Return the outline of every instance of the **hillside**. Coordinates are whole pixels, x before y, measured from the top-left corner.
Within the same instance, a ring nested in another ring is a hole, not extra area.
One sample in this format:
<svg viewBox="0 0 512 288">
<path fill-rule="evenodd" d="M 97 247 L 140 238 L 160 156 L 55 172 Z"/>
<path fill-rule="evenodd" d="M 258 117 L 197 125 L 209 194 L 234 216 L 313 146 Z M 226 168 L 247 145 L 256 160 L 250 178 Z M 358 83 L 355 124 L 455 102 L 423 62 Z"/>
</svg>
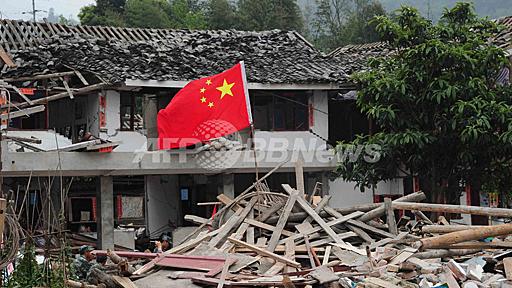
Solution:
<svg viewBox="0 0 512 288">
<path fill-rule="evenodd" d="M 380 1 L 388 12 L 391 12 L 397 9 L 403 4 L 413 6 L 420 10 L 423 16 L 427 16 L 431 19 L 438 20 L 442 12 L 445 7 L 452 7 L 455 3 L 461 0 L 380 0 Z M 493 19 L 496 18 L 512 15 L 512 0 L 474 0 L 475 7 L 478 14 L 483 17 L 487 16 Z M 313 15 L 315 10 L 316 2 L 315 0 L 298 0 L 297 2 L 305 14 Z M 429 7 L 429 1 L 430 3 L 430 10 Z"/>
</svg>

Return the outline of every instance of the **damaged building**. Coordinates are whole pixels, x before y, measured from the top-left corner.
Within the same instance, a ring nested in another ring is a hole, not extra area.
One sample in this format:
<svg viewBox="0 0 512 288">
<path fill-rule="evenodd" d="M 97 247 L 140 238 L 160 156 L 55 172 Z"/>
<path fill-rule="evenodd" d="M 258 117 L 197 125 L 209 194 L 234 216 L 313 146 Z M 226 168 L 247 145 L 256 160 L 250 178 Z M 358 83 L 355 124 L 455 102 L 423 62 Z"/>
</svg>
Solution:
<svg viewBox="0 0 512 288">
<path fill-rule="evenodd" d="M 360 68 L 347 65 L 347 60 L 321 54 L 298 33 L 274 30 L 261 32 L 223 31 L 201 31 L 81 26 L 0 20 L 0 32 L 2 68 L 0 75 L 2 90 L 2 129 L 1 156 L 2 190 L 6 193 L 29 196 L 33 210 L 43 209 L 41 186 L 52 195 L 53 208 L 57 211 L 64 209 L 68 230 L 98 240 L 98 247 L 109 248 L 115 244 L 131 249 L 135 249 L 134 234 L 141 227 L 151 240 L 171 231 L 187 233 L 187 228 L 174 229 L 195 224 L 184 219 L 184 215 L 197 215 L 208 219 L 216 208 L 217 196 L 221 194 L 234 198 L 254 182 L 257 174 L 280 168 L 266 180 L 270 190 L 280 188 L 281 183 L 296 183 L 310 194 L 333 196 L 329 204 L 334 208 L 383 200 L 383 194 L 395 198 L 413 190 L 410 178 L 381 183 L 374 189 L 361 192 L 351 183 L 328 178 L 337 163 L 332 149 L 337 141 L 350 140 L 359 133 L 371 133 L 371 123 L 355 109 L 353 89 L 348 75 Z M 221 72 L 239 61 L 245 61 L 255 129 L 254 138 L 246 130 L 222 140 L 194 149 L 163 151 L 156 150 L 156 115 L 188 81 Z M 295 179 L 295 171 L 303 171 L 304 179 Z M 68 198 L 65 204 L 57 200 L 64 192 Z M 45 179 L 52 184 L 44 188 L 39 179 Z M 130 227 L 123 230 L 113 227 Z"/>
</svg>

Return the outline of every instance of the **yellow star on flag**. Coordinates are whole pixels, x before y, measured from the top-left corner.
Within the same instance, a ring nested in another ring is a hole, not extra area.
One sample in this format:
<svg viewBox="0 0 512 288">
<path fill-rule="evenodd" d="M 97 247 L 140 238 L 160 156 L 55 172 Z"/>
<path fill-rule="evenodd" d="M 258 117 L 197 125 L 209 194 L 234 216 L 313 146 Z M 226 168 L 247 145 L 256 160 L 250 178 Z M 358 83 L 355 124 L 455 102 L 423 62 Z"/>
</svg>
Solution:
<svg viewBox="0 0 512 288">
<path fill-rule="evenodd" d="M 206 82 L 207 85 L 211 85 L 212 83 L 212 82 L 209 78 Z"/>
<path fill-rule="evenodd" d="M 200 99 L 202 103 L 205 103 L 207 99 L 204 97 L 203 97 Z"/>
<path fill-rule="evenodd" d="M 209 102 L 208 107 L 211 108 L 215 105 L 214 104 L 213 102 Z"/>
<path fill-rule="evenodd" d="M 228 84 L 228 83 L 225 78 L 222 86 L 215 88 L 220 91 L 221 91 L 221 100 L 226 94 L 232 96 L 233 96 L 231 89 L 235 84 L 235 83 Z"/>
<path fill-rule="evenodd" d="M 206 89 L 204 87 L 200 89 L 201 94 L 202 93 L 205 93 Z"/>
</svg>

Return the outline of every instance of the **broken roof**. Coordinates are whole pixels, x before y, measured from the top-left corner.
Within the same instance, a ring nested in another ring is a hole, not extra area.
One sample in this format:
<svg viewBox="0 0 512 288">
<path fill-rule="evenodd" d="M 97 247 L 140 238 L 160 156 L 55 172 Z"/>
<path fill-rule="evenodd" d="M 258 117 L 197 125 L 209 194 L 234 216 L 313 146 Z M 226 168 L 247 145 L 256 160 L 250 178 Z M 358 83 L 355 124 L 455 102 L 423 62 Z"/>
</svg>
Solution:
<svg viewBox="0 0 512 288">
<path fill-rule="evenodd" d="M 228 30 L 205 31 L 127 28 L 86 26 L 71 26 L 48 23 L 37 23 L 8 20 L 0 20 L 0 36 L 1 46 L 10 53 L 17 67 L 13 68 L 4 67 L 0 73 L 0 77 L 13 77 L 55 72 L 72 69 L 93 73 L 112 83 L 118 83 L 128 79 L 186 81 L 218 73 L 243 60 L 246 64 L 248 81 L 258 83 L 313 84 L 342 83 L 347 81 L 347 75 L 343 70 L 343 62 L 324 56 L 313 47 L 298 33 L 278 30 L 255 32 Z"/>
<path fill-rule="evenodd" d="M 493 40 L 494 43 L 499 47 L 503 49 L 507 52 L 508 55 L 512 54 L 512 16 L 506 16 L 508 17 L 503 17 L 496 20 L 498 24 L 502 25 L 504 28 Z"/>
<path fill-rule="evenodd" d="M 393 53 L 393 49 L 385 42 L 373 42 L 375 43 L 357 44 L 353 44 L 340 47 L 332 51 L 332 52 L 327 55 L 340 62 L 346 73 L 350 75 L 355 72 L 361 71 L 367 68 L 367 64 L 369 59 L 379 57 L 385 57 L 390 55 Z"/>
</svg>

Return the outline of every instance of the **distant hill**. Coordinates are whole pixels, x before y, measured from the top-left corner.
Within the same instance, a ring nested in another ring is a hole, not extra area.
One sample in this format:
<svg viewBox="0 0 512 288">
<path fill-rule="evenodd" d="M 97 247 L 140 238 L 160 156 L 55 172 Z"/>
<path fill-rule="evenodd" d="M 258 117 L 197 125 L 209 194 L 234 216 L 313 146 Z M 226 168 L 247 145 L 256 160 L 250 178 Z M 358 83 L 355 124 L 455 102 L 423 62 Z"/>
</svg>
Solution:
<svg viewBox="0 0 512 288">
<path fill-rule="evenodd" d="M 420 11 L 422 15 L 436 21 L 440 18 L 442 12 L 445 7 L 453 7 L 456 2 L 460 2 L 460 0 L 380 0 L 380 1 L 388 12 L 391 12 L 397 9 L 403 4 L 415 7 Z M 473 2 L 475 6 L 476 11 L 480 16 L 484 17 L 486 16 L 492 19 L 499 18 L 505 16 L 512 16 L 512 0 L 475 0 L 465 2 Z M 316 6 L 316 0 L 298 0 L 297 2 L 305 14 L 314 15 Z"/>
<path fill-rule="evenodd" d="M 429 18 L 433 20 L 437 20 L 441 17 L 442 12 L 445 7 L 453 7 L 455 3 L 461 1 L 453 0 L 381 0 L 381 2 L 387 11 L 391 12 L 399 8 L 403 4 L 409 5 L 415 7 L 425 16 L 429 15 Z M 482 17 L 486 16 L 493 19 L 512 15 L 512 0 L 475 0 L 473 1 L 464 1 L 467 2 L 473 2 L 477 13 Z"/>
</svg>

